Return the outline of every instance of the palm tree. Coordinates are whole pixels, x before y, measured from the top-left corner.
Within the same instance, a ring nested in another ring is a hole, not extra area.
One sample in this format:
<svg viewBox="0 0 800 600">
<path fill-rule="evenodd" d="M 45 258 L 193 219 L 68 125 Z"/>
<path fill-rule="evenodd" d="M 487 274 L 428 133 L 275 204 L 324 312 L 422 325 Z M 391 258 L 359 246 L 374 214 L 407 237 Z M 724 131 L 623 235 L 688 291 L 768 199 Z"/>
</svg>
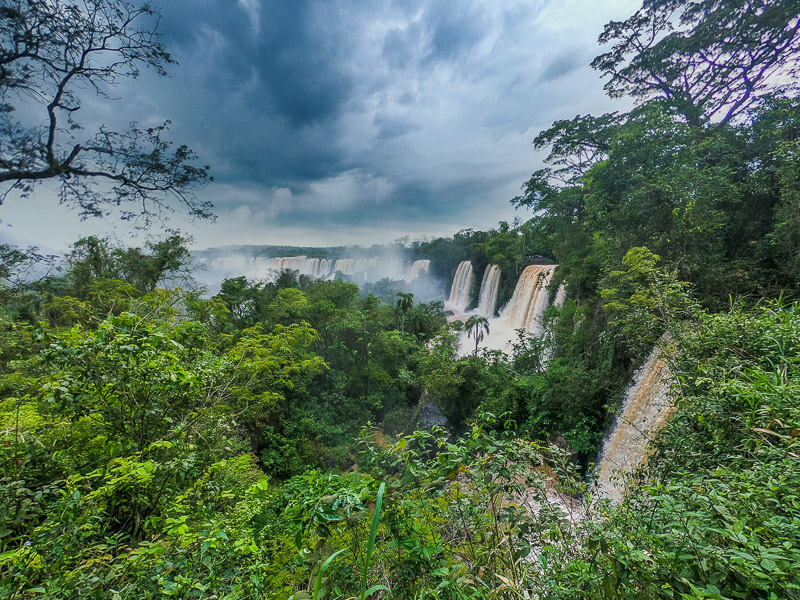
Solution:
<svg viewBox="0 0 800 600">
<path fill-rule="evenodd" d="M 405 317 L 407 313 L 413 306 L 413 293 L 408 293 L 400 292 L 396 295 L 399 297 L 396 304 L 396 309 L 401 312 L 402 316 L 401 321 L 401 331 L 404 331 Z"/>
<path fill-rule="evenodd" d="M 467 332 L 468 337 L 473 337 L 475 340 L 475 354 L 477 357 L 478 346 L 479 344 L 489 332 L 489 323 L 486 317 L 478 315 L 471 315 L 465 324 L 465 328 Z"/>
</svg>

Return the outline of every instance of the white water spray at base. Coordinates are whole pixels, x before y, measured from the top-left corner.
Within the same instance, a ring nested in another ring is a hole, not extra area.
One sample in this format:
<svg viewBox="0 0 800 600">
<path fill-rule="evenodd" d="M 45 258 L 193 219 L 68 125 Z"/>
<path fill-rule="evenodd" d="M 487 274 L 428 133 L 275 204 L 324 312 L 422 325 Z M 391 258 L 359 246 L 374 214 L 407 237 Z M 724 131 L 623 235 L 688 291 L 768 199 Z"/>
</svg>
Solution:
<svg viewBox="0 0 800 600">
<path fill-rule="evenodd" d="M 542 338 L 545 333 L 543 316 L 549 305 L 549 296 L 547 288 L 556 265 L 530 265 L 524 269 L 520 276 L 511 299 L 508 304 L 501 312 L 499 317 L 489 317 L 489 334 L 481 341 L 480 348 L 509 352 L 511 343 L 517 339 L 517 330 L 522 330 L 527 334 Z M 466 355 L 471 345 L 474 350 L 474 342 L 470 344 L 466 331 L 459 336 L 461 355 Z M 481 314 L 480 309 L 469 313 L 460 314 L 453 317 L 464 321 L 472 314 Z M 562 290 L 561 297 L 565 300 L 565 294 Z M 499 286 L 499 267 L 497 275 Z"/>
</svg>

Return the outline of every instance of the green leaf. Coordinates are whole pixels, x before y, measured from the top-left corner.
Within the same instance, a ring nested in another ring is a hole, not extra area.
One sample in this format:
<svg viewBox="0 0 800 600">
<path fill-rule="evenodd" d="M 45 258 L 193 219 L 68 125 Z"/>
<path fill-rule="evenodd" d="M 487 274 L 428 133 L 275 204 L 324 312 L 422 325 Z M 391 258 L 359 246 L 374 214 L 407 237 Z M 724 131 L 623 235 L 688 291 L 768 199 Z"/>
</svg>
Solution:
<svg viewBox="0 0 800 600">
<path fill-rule="evenodd" d="M 374 548 L 380 517 L 380 512 L 382 505 L 385 488 L 385 482 L 381 482 L 376 499 L 376 504 L 371 523 L 366 552 L 366 556 L 362 571 L 362 592 L 360 596 L 360 600 L 364 600 L 366 596 L 366 580 Z"/>
<path fill-rule="evenodd" d="M 316 600 L 319 598 L 319 594 L 322 584 L 322 578 L 327 569 L 337 557 L 343 553 L 348 549 L 344 548 L 339 550 L 331 555 L 324 561 L 319 570 L 315 583 L 313 595 L 314 600 Z"/>
<path fill-rule="evenodd" d="M 410 469 L 407 469 L 404 474 L 400 482 L 400 486 L 405 486 L 409 484 L 414 480 L 415 476 L 414 472 Z"/>
<path fill-rule="evenodd" d="M 365 598 L 370 596 L 374 593 L 381 590 L 390 591 L 390 589 L 386 586 L 382 584 L 377 584 L 367 589 L 363 597 L 365 597 Z"/>
</svg>

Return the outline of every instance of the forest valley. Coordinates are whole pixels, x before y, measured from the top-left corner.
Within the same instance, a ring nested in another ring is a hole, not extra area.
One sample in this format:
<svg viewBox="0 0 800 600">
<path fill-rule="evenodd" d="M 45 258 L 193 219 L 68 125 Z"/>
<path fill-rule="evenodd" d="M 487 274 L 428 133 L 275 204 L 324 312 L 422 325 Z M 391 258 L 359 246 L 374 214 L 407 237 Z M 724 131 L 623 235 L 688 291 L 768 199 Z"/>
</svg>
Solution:
<svg viewBox="0 0 800 600">
<path fill-rule="evenodd" d="M 270 283 L 230 277 L 211 298 L 192 285 L 188 240 L 174 234 L 131 249 L 97 238 L 80 239 L 62 259 L 44 256 L 36 249 L 0 246 L 0 596 L 11 599 L 300 598 L 780 599 L 800 597 L 800 101 L 796 84 L 800 23 L 797 1 L 649 0 L 627 21 L 608 23 L 600 38 L 607 51 L 594 60 L 611 96 L 628 98 L 633 110 L 557 121 L 533 143 L 549 150 L 548 167 L 533 174 L 513 204 L 530 209 L 528 220 L 405 246 L 449 280 L 461 260 L 503 268 L 499 306 L 508 301 L 519 273 L 538 255 L 557 265 L 547 290 L 552 298 L 563 283 L 567 301 L 546 311 L 544 336 L 520 334 L 510 351 L 457 352 L 460 322 L 448 323 L 441 302 L 421 302 L 386 283 L 378 289 L 339 279 L 323 282 L 286 270 Z M 673 411 L 618 505 L 595 491 L 595 461 L 630 379 L 658 343 L 668 357 Z M 425 424 L 425 412 L 436 409 L 448 420 L 447 428 Z"/>
</svg>

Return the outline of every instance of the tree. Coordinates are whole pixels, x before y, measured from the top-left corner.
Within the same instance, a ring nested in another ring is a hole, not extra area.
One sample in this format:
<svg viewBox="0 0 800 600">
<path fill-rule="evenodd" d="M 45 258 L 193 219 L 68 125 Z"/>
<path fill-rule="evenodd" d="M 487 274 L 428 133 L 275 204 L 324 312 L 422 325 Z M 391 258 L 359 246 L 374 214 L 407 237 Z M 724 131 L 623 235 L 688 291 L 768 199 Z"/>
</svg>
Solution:
<svg viewBox="0 0 800 600">
<path fill-rule="evenodd" d="M 258 299 L 260 291 L 258 286 L 250 284 L 244 276 L 223 280 L 219 293 L 213 298 L 224 303 L 227 307 L 237 328 L 251 327 L 258 321 Z"/>
<path fill-rule="evenodd" d="M 413 293 L 400 292 L 397 293 L 398 299 L 396 303 L 396 308 L 401 314 L 401 331 L 404 331 L 405 321 L 405 316 L 413 307 Z"/>
<path fill-rule="evenodd" d="M 172 235 L 159 240 L 151 240 L 146 243 L 146 250 L 139 248 L 118 249 L 114 251 L 122 278 L 141 290 L 147 292 L 152 292 L 159 283 L 163 283 L 165 278 L 183 274 L 188 275 L 191 256 L 186 246 L 192 240 L 179 235 Z"/>
<path fill-rule="evenodd" d="M 23 249 L 7 244 L 0 244 L 0 288 L 8 286 L 20 291 L 37 270 L 43 271 L 43 266 L 48 274 L 53 265 L 56 257 L 41 254 L 36 246 Z"/>
<path fill-rule="evenodd" d="M 66 256 L 67 277 L 72 293 L 82 299 L 87 298 L 92 285 L 103 279 L 114 279 L 126 282 L 142 292 L 153 292 L 165 279 L 189 274 L 190 254 L 185 245 L 191 240 L 176 234 L 160 239 L 153 239 L 146 242 L 144 249 L 137 247 L 125 248 L 112 246 L 108 239 L 91 236 L 80 239 L 73 244 L 71 252 Z"/>
<path fill-rule="evenodd" d="M 66 257 L 66 262 L 68 270 L 67 277 L 70 282 L 73 294 L 80 299 L 87 299 L 89 295 L 91 284 L 101 279 L 115 279 L 117 275 L 112 258 L 112 249 L 108 239 L 94 236 L 79 239 L 72 245 L 72 249 Z"/>
<path fill-rule="evenodd" d="M 164 136 L 170 121 L 146 128 L 132 122 L 126 131 L 114 131 L 102 125 L 93 133 L 82 134 L 82 126 L 77 119 L 84 92 L 111 100 L 110 89 L 123 78 L 137 78 L 146 67 L 166 76 L 166 66 L 176 63 L 161 43 L 157 27 L 159 13 L 147 3 L 137 7 L 124 0 L 2 0 L 0 7 L 0 184 L 10 184 L 0 198 L 0 202 L 14 188 L 27 197 L 38 183 L 48 180 L 58 180 L 60 202 L 79 209 L 83 216 L 102 216 L 110 207 L 121 206 L 123 219 L 142 219 L 145 225 L 171 207 L 171 201 L 176 201 L 194 217 L 211 218 L 212 203 L 197 199 L 193 194 L 209 180 L 208 167 L 193 165 L 196 155 L 183 144 L 174 149 Z M 15 103 L 24 103 L 26 110 L 18 112 Z"/>
<path fill-rule="evenodd" d="M 605 159 L 612 146 L 614 129 L 625 121 L 626 116 L 615 112 L 597 117 L 591 115 L 577 116 L 571 120 L 558 120 L 548 129 L 538 134 L 533 143 L 535 149 L 540 150 L 549 146 L 550 150 L 547 162 L 556 166 L 554 170 L 546 169 L 538 173 L 566 185 L 575 185 L 581 177 L 595 164 Z"/>
<path fill-rule="evenodd" d="M 478 345 L 489 332 L 489 324 L 487 318 L 479 315 L 471 315 L 465 324 L 465 328 L 468 336 L 474 338 L 475 342 L 475 355 L 477 355 Z"/>
<path fill-rule="evenodd" d="M 660 99 L 693 125 L 699 126 L 710 121 L 727 123 L 755 104 L 771 87 L 770 79 L 791 81 L 800 65 L 800 19 L 796 0 L 644 0 L 642 8 L 625 21 L 608 23 L 599 39 L 600 44 L 613 43 L 612 48 L 594 59 L 591 66 L 610 78 L 604 87 L 611 97 L 629 96 L 639 99 Z"/>
</svg>

